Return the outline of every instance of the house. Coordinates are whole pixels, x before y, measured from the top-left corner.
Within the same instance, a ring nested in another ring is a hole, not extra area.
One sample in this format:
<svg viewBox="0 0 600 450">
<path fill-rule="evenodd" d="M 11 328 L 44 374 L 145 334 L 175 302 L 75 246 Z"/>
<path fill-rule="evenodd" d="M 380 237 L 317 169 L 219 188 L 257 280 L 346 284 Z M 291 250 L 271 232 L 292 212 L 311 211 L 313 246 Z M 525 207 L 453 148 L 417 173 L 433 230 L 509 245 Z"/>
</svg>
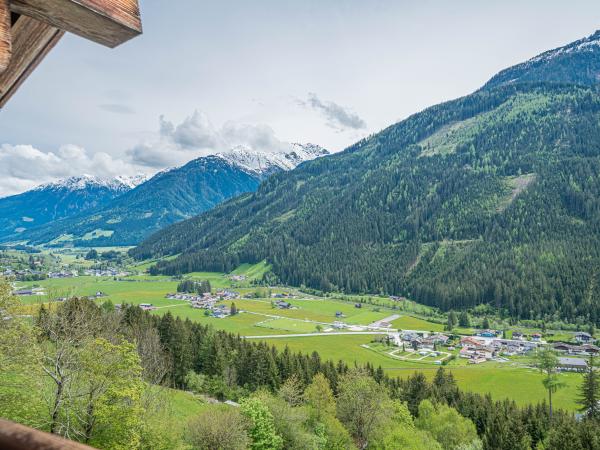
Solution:
<svg viewBox="0 0 600 450">
<path fill-rule="evenodd" d="M 402 332 L 402 339 L 405 341 L 409 342 L 415 339 L 419 338 L 419 336 L 417 333 L 409 331 L 406 331 Z"/>
<path fill-rule="evenodd" d="M 575 358 L 559 357 L 558 360 L 560 370 L 569 371 L 584 372 L 587 368 L 587 360 L 580 358 Z"/>
<path fill-rule="evenodd" d="M 410 340 L 410 345 L 413 349 L 417 350 L 418 349 L 422 346 L 422 339 L 417 337 Z"/>
<path fill-rule="evenodd" d="M 139 306 L 142 310 L 147 311 L 158 309 L 156 307 L 149 303 L 141 303 L 143 304 L 139 304 Z"/>
<path fill-rule="evenodd" d="M 576 332 L 574 336 L 576 341 L 579 343 L 592 343 L 594 342 L 594 338 L 588 333 L 584 332 Z"/>
<path fill-rule="evenodd" d="M 468 336 L 469 337 L 465 337 L 461 338 L 460 342 L 461 346 L 479 346 L 483 345 L 484 341 L 485 340 L 480 340 L 474 337 Z"/>
<path fill-rule="evenodd" d="M 55 279 L 66 278 L 70 278 L 77 277 L 78 275 L 76 271 L 63 271 L 59 272 L 49 272 L 48 274 L 48 278 Z"/>
<path fill-rule="evenodd" d="M 470 357 L 468 363 L 471 364 L 479 364 L 485 362 L 487 359 L 485 357 L 477 355 L 474 355 Z"/>
<path fill-rule="evenodd" d="M 498 333 L 496 331 L 492 330 L 481 330 L 477 335 L 477 336 L 491 338 L 497 337 Z"/>
<path fill-rule="evenodd" d="M 466 337 L 461 339 L 461 345 L 462 347 L 458 355 L 463 358 L 467 358 L 477 360 L 481 358 L 486 359 L 490 359 L 494 357 L 498 350 L 498 348 L 490 345 L 486 345 L 484 341 L 477 339 L 473 337 Z"/>
<path fill-rule="evenodd" d="M 425 345 L 429 345 L 433 346 L 435 344 L 439 344 L 444 345 L 448 342 L 449 338 L 449 337 L 443 334 L 437 333 L 429 336 L 423 339 L 423 344 Z"/>
<path fill-rule="evenodd" d="M 600 348 L 594 345 L 590 344 L 583 344 L 581 347 L 582 350 L 586 353 L 592 355 L 598 355 L 599 351 L 600 353 Z"/>
<path fill-rule="evenodd" d="M 561 342 L 553 344 L 553 349 L 559 352 L 576 355 L 596 355 L 600 352 L 600 348 L 597 347 L 591 344 L 584 344 L 579 346 Z"/>
<path fill-rule="evenodd" d="M 239 293 L 233 291 L 225 290 L 220 290 L 222 291 L 218 291 L 216 295 L 223 300 L 230 300 L 239 298 Z"/>
<path fill-rule="evenodd" d="M 17 290 L 12 292 L 12 295 L 17 296 L 30 296 L 34 295 L 34 293 L 32 289 L 20 289 L 22 290 Z"/>
</svg>

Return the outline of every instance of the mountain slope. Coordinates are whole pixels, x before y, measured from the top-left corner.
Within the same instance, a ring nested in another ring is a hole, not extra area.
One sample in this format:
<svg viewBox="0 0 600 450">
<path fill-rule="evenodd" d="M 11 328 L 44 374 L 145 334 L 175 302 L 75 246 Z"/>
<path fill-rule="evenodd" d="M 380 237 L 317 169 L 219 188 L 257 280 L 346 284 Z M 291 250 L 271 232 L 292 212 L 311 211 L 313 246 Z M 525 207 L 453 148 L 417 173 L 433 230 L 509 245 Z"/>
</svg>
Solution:
<svg viewBox="0 0 600 450">
<path fill-rule="evenodd" d="M 263 178 L 269 174 L 291 168 L 303 161 L 327 154 L 325 150 L 317 146 L 292 144 L 290 153 L 276 155 L 251 151 L 244 149 L 235 149 L 225 153 L 196 159 L 181 167 L 161 172 L 145 183 L 115 199 L 102 208 L 97 208 L 67 219 L 56 221 L 22 234 L 22 238 L 33 244 L 49 243 L 62 245 L 67 242 L 76 245 L 130 245 L 138 243 L 145 237 L 168 225 L 203 212 L 228 199 L 242 193 L 255 191 Z"/>
<path fill-rule="evenodd" d="M 427 109 L 335 155 L 304 164 L 284 177 L 275 175 L 261 185 L 256 193 L 238 197 L 199 217 L 175 225 L 157 233 L 130 253 L 139 258 L 182 253 L 176 259 L 160 262 L 152 272 L 172 274 L 195 270 L 229 270 L 241 262 L 269 261 L 276 276 L 286 283 L 353 292 L 401 293 L 443 308 L 463 308 L 488 303 L 520 318 L 581 318 L 599 322 L 598 301 L 600 259 L 600 93 L 596 81 L 598 56 L 591 58 L 585 45 L 548 60 L 541 71 L 536 59 L 504 72 L 474 94 Z M 556 67 L 570 68 L 550 79 L 545 75 Z M 520 76 L 507 75 L 512 70 Z"/>
<path fill-rule="evenodd" d="M 87 175 L 72 177 L 56 182 L 40 186 L 24 193 L 0 199 L 0 237 L 4 238 L 21 239 L 21 234 L 27 230 L 61 218 L 70 217 L 88 209 L 102 207 L 116 197 L 128 191 L 144 180 L 139 177 L 119 177 L 112 179 L 102 179 Z"/>
<path fill-rule="evenodd" d="M 523 63 L 502 71 L 491 79 L 485 86 L 489 88 L 501 84 L 520 82 L 556 82 L 572 84 L 590 85 L 600 82 L 600 30 L 590 36 L 562 47 L 545 52 Z"/>
</svg>

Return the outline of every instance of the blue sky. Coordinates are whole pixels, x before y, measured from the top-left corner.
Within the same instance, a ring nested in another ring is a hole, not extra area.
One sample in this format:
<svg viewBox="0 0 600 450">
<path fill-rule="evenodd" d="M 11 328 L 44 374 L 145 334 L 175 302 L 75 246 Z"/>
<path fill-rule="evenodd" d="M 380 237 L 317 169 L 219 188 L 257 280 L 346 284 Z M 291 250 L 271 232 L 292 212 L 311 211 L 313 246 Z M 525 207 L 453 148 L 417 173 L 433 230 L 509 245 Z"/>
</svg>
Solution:
<svg viewBox="0 0 600 450">
<path fill-rule="evenodd" d="M 417 1 L 381 0 L 218 0 L 141 0 L 144 34 L 112 51 L 72 35 L 65 37 L 0 114 L 0 195 L 12 194 L 61 177 L 83 173 L 105 176 L 154 171 L 238 144 L 265 151 L 275 151 L 287 142 L 312 142 L 337 152 L 357 140 L 428 106 L 472 92 L 498 71 L 540 53 L 593 33 L 600 25 L 600 1 L 518 0 L 421 0 Z"/>
</svg>

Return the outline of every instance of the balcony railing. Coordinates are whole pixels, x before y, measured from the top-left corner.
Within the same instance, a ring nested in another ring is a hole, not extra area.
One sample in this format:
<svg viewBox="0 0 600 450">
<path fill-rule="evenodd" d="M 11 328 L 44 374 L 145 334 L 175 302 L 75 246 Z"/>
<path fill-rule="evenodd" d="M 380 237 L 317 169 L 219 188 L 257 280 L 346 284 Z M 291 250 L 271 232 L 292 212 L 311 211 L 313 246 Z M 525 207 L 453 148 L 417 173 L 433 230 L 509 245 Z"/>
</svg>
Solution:
<svg viewBox="0 0 600 450">
<path fill-rule="evenodd" d="M 23 425 L 0 419 L 0 449 L 5 450 L 94 450 L 92 447 L 64 439 L 58 436 L 27 427 Z"/>
</svg>

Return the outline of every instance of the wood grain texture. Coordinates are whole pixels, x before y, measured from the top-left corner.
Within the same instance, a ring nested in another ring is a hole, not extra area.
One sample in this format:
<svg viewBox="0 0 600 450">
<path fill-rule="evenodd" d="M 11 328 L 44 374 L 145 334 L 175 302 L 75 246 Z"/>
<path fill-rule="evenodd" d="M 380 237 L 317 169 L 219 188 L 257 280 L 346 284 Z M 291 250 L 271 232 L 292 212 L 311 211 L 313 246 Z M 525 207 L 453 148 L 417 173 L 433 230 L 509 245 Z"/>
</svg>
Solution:
<svg viewBox="0 0 600 450">
<path fill-rule="evenodd" d="M 9 8 L 8 0 L 0 0 L 0 73 L 5 71 L 9 64 L 12 52 L 11 37 L 11 12 Z"/>
<path fill-rule="evenodd" d="M 62 30 L 70 32 L 106 46 L 113 48 L 142 33 L 142 27 L 138 0 L 10 0 L 10 7 L 14 12 L 35 18 Z"/>
<path fill-rule="evenodd" d="M 20 16 L 12 27 L 12 57 L 10 63 L 5 71 L 0 74 L 0 108 L 2 108 L 18 88 L 62 37 L 64 32 L 45 23 L 29 17 Z"/>
<path fill-rule="evenodd" d="M 37 430 L 15 423 L 0 419 L 0 448 L 6 450 L 95 450 L 91 447 L 75 442 L 67 440 L 58 436 Z"/>
</svg>

